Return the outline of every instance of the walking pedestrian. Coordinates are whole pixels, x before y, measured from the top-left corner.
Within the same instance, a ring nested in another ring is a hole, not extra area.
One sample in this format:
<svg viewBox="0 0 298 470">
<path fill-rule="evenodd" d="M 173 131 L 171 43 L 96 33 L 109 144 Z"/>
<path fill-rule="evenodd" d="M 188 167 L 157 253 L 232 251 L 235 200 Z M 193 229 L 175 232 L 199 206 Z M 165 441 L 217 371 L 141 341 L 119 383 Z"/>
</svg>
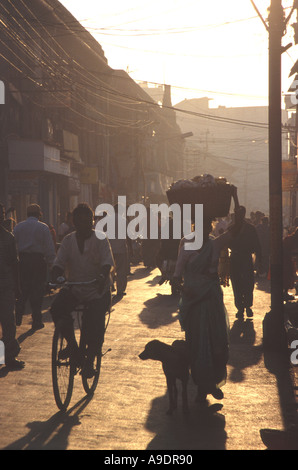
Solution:
<svg viewBox="0 0 298 470">
<path fill-rule="evenodd" d="M 75 231 L 75 229 L 73 223 L 72 212 L 70 211 L 69 210 L 66 214 L 65 221 L 61 223 L 61 224 L 58 229 L 58 239 L 60 243 L 66 235 Z"/>
<path fill-rule="evenodd" d="M 51 266 L 56 256 L 54 245 L 51 233 L 47 224 L 40 221 L 42 214 L 40 206 L 35 203 L 27 207 L 27 219 L 16 225 L 14 232 L 20 259 L 20 273 L 21 295 L 16 304 L 16 323 L 19 327 L 22 322 L 22 317 L 25 311 L 26 303 L 29 298 L 32 312 L 32 328 L 34 331 L 44 327 L 42 320 L 42 305 L 47 277 L 47 265 Z"/>
<path fill-rule="evenodd" d="M 254 267 L 252 255 L 256 253 L 256 259 L 258 263 L 262 263 L 261 248 L 255 226 L 245 220 L 246 208 L 241 205 L 235 212 L 235 223 L 228 228 L 233 230 L 237 225 L 239 229 L 236 236 L 231 240 L 229 247 L 231 251 L 230 262 L 230 275 L 234 296 L 234 300 L 237 311 L 236 318 L 243 319 L 245 310 L 248 317 L 253 317 L 253 313 L 252 309 L 253 303 L 254 277 Z"/>
<path fill-rule="evenodd" d="M 256 226 L 257 233 L 260 241 L 262 256 L 262 262 L 257 264 L 257 273 L 261 276 L 267 278 L 269 270 L 270 260 L 270 235 L 269 218 L 265 216 L 261 219 L 261 223 Z"/>
<path fill-rule="evenodd" d="M 142 257 L 145 268 L 154 269 L 157 267 L 158 259 L 158 254 L 160 249 L 161 243 L 160 239 L 161 225 L 161 218 L 152 211 L 150 207 L 147 207 L 147 232 L 146 236 L 142 241 Z M 158 238 L 154 239 L 150 237 L 150 225 L 155 217 L 159 218 L 157 219 L 158 226 Z"/>
<path fill-rule="evenodd" d="M 168 220 L 169 224 L 169 238 L 165 239 L 161 239 L 160 244 L 160 249 L 157 258 L 157 265 L 161 272 L 161 278 L 158 285 L 161 285 L 165 282 L 169 282 L 171 286 L 171 291 L 173 295 L 180 293 L 176 289 L 172 282 L 172 279 L 174 274 L 178 253 L 180 243 L 180 239 L 174 239 L 174 229 L 173 225 L 174 223 L 173 218 L 171 215 Z"/>
<path fill-rule="evenodd" d="M 117 203 L 114 207 L 115 215 L 115 239 L 109 239 L 110 244 L 112 251 L 115 263 L 115 270 L 114 275 L 116 287 L 116 294 L 117 298 L 122 298 L 126 293 L 127 284 L 128 268 L 128 251 L 127 242 L 126 238 L 119 238 L 118 234 L 119 222 L 118 217 L 123 218 L 122 223 L 126 228 L 126 220 L 119 212 L 119 206 Z"/>
<path fill-rule="evenodd" d="M 16 222 L 13 217 L 15 211 L 16 210 L 12 207 L 5 211 L 5 218 L 2 223 L 3 227 L 7 230 L 12 233 L 14 228 L 16 224 Z M 11 215 L 9 218 L 8 215 L 11 214 Z"/>
<path fill-rule="evenodd" d="M 185 332 L 185 337 L 189 352 L 190 358 L 191 375 L 194 382 L 197 386 L 198 394 L 197 401 L 203 405 L 207 404 L 207 395 L 210 394 L 215 398 L 219 400 L 223 398 L 221 387 L 225 384 L 227 375 L 227 365 L 229 354 L 228 334 L 229 328 L 228 318 L 223 299 L 223 295 L 217 270 L 220 254 L 224 247 L 228 246 L 239 229 L 237 224 L 230 230 L 215 238 L 210 236 L 212 229 L 212 219 L 204 218 L 203 225 L 203 244 L 200 250 L 185 249 L 186 243 L 192 240 L 192 235 L 184 237 L 181 241 L 173 281 L 179 289 L 179 284 L 183 277 L 183 284 L 179 315 L 181 327 Z M 238 203 L 237 189 L 233 186 L 233 195 L 236 207 Z"/>
<path fill-rule="evenodd" d="M 211 220 L 204 219 L 203 247 L 198 251 L 185 249 L 185 243 L 189 240 L 186 236 L 181 242 L 173 282 L 178 288 L 179 280 L 183 277 L 184 282 L 179 314 L 181 326 L 185 333 L 185 337 L 190 356 L 191 375 L 198 391 L 197 401 L 206 405 L 207 395 L 211 394 L 217 399 L 223 399 L 221 388 L 225 383 L 227 371 L 226 370 L 229 352 L 228 339 L 228 322 L 221 289 L 217 272 L 217 266 L 220 251 L 226 244 L 231 233 L 227 232 L 216 239 L 208 238 L 212 229 Z"/>
<path fill-rule="evenodd" d="M 4 206 L 0 203 L 0 322 L 2 330 L 2 338 L 5 348 L 5 364 L 8 369 L 18 370 L 24 368 L 25 362 L 16 359 L 20 351 L 20 347 L 16 337 L 16 328 L 14 311 L 15 309 L 15 299 L 19 297 L 20 293 L 18 266 L 18 259 L 15 239 L 13 235 L 4 228 L 2 224 L 5 218 L 5 211 Z"/>
<path fill-rule="evenodd" d="M 297 268 L 296 263 L 294 259 L 294 254 L 298 255 L 297 254 L 298 250 L 298 227 L 293 234 L 286 236 L 283 240 L 283 296 L 285 301 L 294 300 L 294 297 L 289 294 L 288 290 L 295 288 L 296 272 Z"/>
</svg>

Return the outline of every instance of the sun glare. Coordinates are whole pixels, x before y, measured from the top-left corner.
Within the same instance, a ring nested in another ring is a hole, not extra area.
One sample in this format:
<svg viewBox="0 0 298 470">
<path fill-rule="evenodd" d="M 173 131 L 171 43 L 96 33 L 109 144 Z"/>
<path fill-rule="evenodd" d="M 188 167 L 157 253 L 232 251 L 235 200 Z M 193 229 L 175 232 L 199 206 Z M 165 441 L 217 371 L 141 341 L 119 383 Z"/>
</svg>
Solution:
<svg viewBox="0 0 298 470">
<path fill-rule="evenodd" d="M 212 98 L 211 106 L 244 106 L 267 105 L 268 85 L 268 34 L 250 0 L 236 0 L 204 2 L 202 0 L 150 1 L 152 2 L 131 0 L 124 4 L 118 0 L 113 0 L 104 6 L 93 0 L 85 0 L 83 7 L 81 2 L 76 0 L 62 0 L 63 4 L 95 37 L 102 46 L 111 68 L 126 70 L 134 80 L 140 80 L 156 83 L 166 83 L 172 85 L 172 94 L 173 104 L 187 98 L 206 96 Z M 289 86 L 288 73 L 295 60 L 294 46 L 283 57 L 284 92 Z M 260 0 L 255 2 L 264 19 L 267 19 L 268 0 Z M 292 28 L 289 26 L 285 43 L 293 41 Z M 293 4 L 289 1 L 283 1 L 284 8 Z"/>
</svg>

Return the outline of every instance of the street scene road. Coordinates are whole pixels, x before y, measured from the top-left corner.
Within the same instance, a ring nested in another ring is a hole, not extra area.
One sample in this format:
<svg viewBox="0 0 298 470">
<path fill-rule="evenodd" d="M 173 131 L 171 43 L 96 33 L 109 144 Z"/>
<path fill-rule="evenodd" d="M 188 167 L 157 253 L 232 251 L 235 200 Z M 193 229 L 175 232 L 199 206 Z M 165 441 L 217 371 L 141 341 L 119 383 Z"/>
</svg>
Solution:
<svg viewBox="0 0 298 470">
<path fill-rule="evenodd" d="M 87 399 L 80 378 L 76 377 L 72 400 L 66 413 L 59 412 L 54 401 L 51 380 L 51 346 L 53 326 L 48 309 L 53 299 L 53 295 L 45 297 L 43 313 L 45 328 L 34 333 L 31 329 L 31 315 L 27 312 L 21 326 L 17 328 L 17 336 L 22 348 L 19 358 L 27 363 L 22 371 L 7 372 L 4 366 L 0 369 L 0 387 L 2 398 L 0 417 L 0 449 L 91 450 L 117 451 L 124 450 L 173 450 L 188 451 L 202 449 L 251 450 L 266 450 L 259 431 L 264 428 L 281 430 L 292 423 L 295 402 L 287 362 L 281 364 L 277 357 L 264 354 L 262 344 L 262 321 L 270 306 L 269 281 L 261 278 L 256 284 L 254 295 L 254 317 L 240 322 L 236 319 L 231 286 L 224 288 L 225 305 L 229 314 L 231 331 L 230 340 L 230 354 L 227 383 L 223 388 L 225 398 L 219 402 L 212 398 L 207 409 L 201 409 L 195 401 L 196 390 L 191 380 L 188 389 L 190 410 L 188 415 L 183 414 L 180 394 L 178 408 L 171 417 L 166 414 L 168 399 L 165 378 L 160 361 L 141 361 L 138 356 L 148 341 L 158 339 L 170 344 L 176 339 L 185 339 L 178 320 L 178 298 L 170 295 L 169 284 L 159 285 L 160 273 L 157 269 L 151 271 L 140 265 L 133 267 L 125 297 L 113 307 L 105 339 L 104 350 L 112 348 L 103 359 L 99 385 L 92 399 Z"/>
<path fill-rule="evenodd" d="M 0 450 L 99 450 L 111 465 L 121 452 L 174 452 L 182 456 L 200 450 L 298 450 L 298 168 L 297 163 L 298 117 L 297 88 L 298 0 L 231 1 L 229 8 L 220 0 L 209 2 L 144 2 L 112 0 L 103 6 L 94 0 L 0 0 L 0 308 Z M 60 401 L 54 372 L 70 371 L 70 392 Z M 153 354 L 150 358 L 141 354 L 152 339 L 164 353 L 168 362 Z M 81 305 L 82 328 L 73 327 L 71 315 Z M 172 378 L 180 375 L 178 408 Z M 190 371 L 187 409 L 185 379 Z M 107 310 L 110 314 L 106 332 L 104 321 Z M 115 298 L 110 313 L 111 289 Z M 95 377 L 96 388 L 92 387 L 89 379 Z"/>
</svg>

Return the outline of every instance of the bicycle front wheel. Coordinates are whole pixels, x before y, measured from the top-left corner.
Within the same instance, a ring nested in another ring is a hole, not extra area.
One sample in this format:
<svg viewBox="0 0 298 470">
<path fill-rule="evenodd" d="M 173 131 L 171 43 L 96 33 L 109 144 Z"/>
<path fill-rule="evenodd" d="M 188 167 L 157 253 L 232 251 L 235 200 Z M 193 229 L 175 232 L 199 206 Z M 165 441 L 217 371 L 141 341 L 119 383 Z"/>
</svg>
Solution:
<svg viewBox="0 0 298 470">
<path fill-rule="evenodd" d="M 95 357 L 93 366 L 95 371 L 95 373 L 93 377 L 92 378 L 88 378 L 84 375 L 84 371 L 82 371 L 82 382 L 84 389 L 87 394 L 88 395 L 92 395 L 95 391 L 98 384 L 100 374 L 101 362 L 102 354 L 100 353 Z"/>
<path fill-rule="evenodd" d="M 63 358 L 63 353 L 67 346 L 67 342 L 62 333 L 61 328 L 57 325 L 54 333 L 52 345 L 52 381 L 55 400 L 58 407 L 61 411 L 66 411 L 71 399 L 72 395 L 75 371 L 75 367 L 70 357 Z"/>
</svg>

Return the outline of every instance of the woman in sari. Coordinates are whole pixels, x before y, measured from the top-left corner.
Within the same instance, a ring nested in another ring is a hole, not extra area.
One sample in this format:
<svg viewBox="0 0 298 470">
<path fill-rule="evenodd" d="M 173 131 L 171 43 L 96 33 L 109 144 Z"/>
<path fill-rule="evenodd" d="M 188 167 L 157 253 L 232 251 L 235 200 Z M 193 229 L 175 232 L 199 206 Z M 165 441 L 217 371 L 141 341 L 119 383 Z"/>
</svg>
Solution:
<svg viewBox="0 0 298 470">
<path fill-rule="evenodd" d="M 184 331 L 190 355 L 190 364 L 192 378 L 198 389 L 198 402 L 206 403 L 208 394 L 219 400 L 223 398 L 221 387 L 225 384 L 227 375 L 227 365 L 229 354 L 229 326 L 227 313 L 223 301 L 223 295 L 217 271 L 220 254 L 223 248 L 228 246 L 234 234 L 233 231 L 229 230 L 216 238 L 210 238 L 212 219 L 204 219 L 203 230 L 203 244 L 200 250 L 185 250 L 185 244 L 192 236 L 188 236 L 181 240 L 178 258 L 174 276 L 176 284 L 180 283 L 183 277 L 183 286 L 179 317 L 181 326 Z"/>
</svg>

